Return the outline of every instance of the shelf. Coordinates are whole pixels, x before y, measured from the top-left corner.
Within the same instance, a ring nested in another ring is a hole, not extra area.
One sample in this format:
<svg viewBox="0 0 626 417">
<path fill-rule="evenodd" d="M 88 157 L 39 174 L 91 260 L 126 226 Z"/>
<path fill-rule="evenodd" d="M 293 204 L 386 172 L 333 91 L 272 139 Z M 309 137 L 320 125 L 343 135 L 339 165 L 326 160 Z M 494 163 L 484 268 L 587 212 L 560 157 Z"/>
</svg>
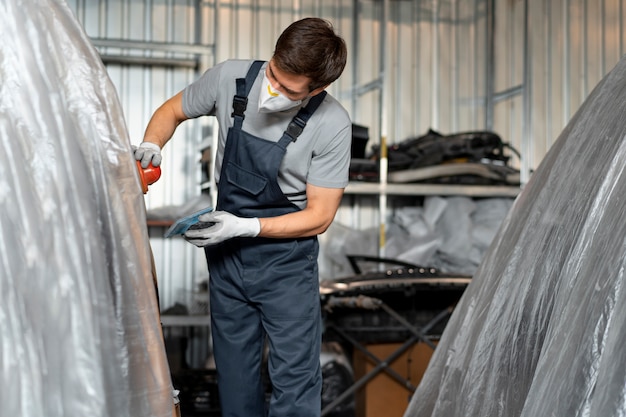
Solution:
<svg viewBox="0 0 626 417">
<path fill-rule="evenodd" d="M 390 183 L 383 185 L 378 183 L 356 182 L 350 182 L 345 190 L 345 194 L 362 195 L 366 194 L 377 195 L 383 194 L 392 195 L 453 196 L 486 197 L 516 197 L 522 189 L 518 186 L 477 185 L 451 184 L 404 184 Z"/>
<path fill-rule="evenodd" d="M 174 222 L 174 220 L 156 220 L 148 219 L 147 222 L 147 226 L 150 227 L 167 227 L 171 226 Z"/>
<path fill-rule="evenodd" d="M 161 320 L 162 326 L 167 327 L 172 327 L 209 326 L 210 324 L 210 315 L 161 315 Z"/>
</svg>

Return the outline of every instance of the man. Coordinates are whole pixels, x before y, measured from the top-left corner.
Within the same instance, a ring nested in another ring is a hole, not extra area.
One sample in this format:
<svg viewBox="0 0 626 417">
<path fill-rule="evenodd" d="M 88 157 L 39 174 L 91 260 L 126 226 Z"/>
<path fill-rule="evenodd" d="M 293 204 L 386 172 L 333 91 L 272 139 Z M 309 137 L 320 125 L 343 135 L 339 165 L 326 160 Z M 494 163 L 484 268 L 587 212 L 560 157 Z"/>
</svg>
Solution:
<svg viewBox="0 0 626 417">
<path fill-rule="evenodd" d="M 260 417 L 266 415 L 261 366 L 265 337 L 269 346 L 268 369 L 273 391 L 268 412 L 270 417 L 300 417 L 319 416 L 321 405 L 321 372 L 320 365 L 321 323 L 317 259 L 319 250 L 317 236 L 328 228 L 334 218 L 348 180 L 351 138 L 351 122 L 346 110 L 324 90 L 341 75 L 346 63 L 347 53 L 345 43 L 328 22 L 317 18 L 305 18 L 290 25 L 277 40 L 270 62 L 231 60 L 220 63 L 157 109 L 147 127 L 142 143 L 134 153 L 143 165 L 160 163 L 160 150 L 171 137 L 176 127 L 186 119 L 207 115 L 216 116 L 220 124 L 215 173 L 218 190 L 216 211 L 200 217 L 206 227 L 186 232 L 185 239 L 205 249 L 210 275 L 210 300 L 213 343 L 223 417 Z"/>
</svg>

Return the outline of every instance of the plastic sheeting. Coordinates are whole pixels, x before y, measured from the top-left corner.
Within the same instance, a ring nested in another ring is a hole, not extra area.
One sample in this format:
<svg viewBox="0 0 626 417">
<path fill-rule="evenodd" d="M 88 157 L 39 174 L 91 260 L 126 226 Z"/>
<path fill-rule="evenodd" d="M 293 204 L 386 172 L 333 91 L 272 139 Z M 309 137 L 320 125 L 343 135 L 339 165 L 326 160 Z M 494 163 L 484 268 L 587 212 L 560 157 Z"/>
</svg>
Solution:
<svg viewBox="0 0 626 417">
<path fill-rule="evenodd" d="M 60 0 L 1 0 L 0 5 L 0 254 L 0 415 L 15 417 L 111 417 L 171 416 L 174 408 L 171 382 L 161 333 L 145 218 L 145 205 L 118 98 L 98 55 L 67 6 Z"/>
<path fill-rule="evenodd" d="M 416 265 L 436 268 L 439 272 L 453 274 L 470 275 L 474 274 L 503 220 L 507 215 L 514 200 L 510 198 L 487 198 L 475 199 L 464 196 L 445 197 L 435 196 L 425 196 L 423 206 L 408 206 L 396 208 L 388 221 L 386 240 L 384 250 L 385 258 L 406 262 Z M 320 236 L 321 247 L 320 260 L 320 280 L 325 280 L 354 275 L 354 271 L 348 259 L 348 255 L 378 256 L 379 227 L 364 230 L 352 229 L 335 221 L 324 235 Z M 368 265 L 364 263 L 358 266 L 365 272 L 378 270 L 381 266 L 375 262 Z"/>
<path fill-rule="evenodd" d="M 411 400 L 405 416 L 483 417 L 488 416 L 560 417 L 587 416 L 608 417 L 626 415 L 626 294 L 623 289 L 626 260 L 626 61 L 625 57 L 596 87 L 569 123 L 515 202 L 450 320 L 425 375 Z"/>
</svg>

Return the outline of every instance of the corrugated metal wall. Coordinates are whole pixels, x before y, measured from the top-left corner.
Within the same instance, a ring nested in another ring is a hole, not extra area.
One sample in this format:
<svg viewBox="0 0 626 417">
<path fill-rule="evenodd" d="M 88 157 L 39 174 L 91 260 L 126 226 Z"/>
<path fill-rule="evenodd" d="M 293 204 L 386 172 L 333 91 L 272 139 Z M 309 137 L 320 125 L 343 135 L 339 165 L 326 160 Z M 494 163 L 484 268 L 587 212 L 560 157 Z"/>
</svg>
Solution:
<svg viewBox="0 0 626 417">
<path fill-rule="evenodd" d="M 580 105 L 606 73 L 610 71 L 625 53 L 626 28 L 624 26 L 626 15 L 626 2 L 618 0 L 601 0 L 553 1 L 547 6 L 541 1 L 535 0 L 529 8 L 529 20 L 537 24 L 531 23 L 529 57 L 531 72 L 531 110 L 528 123 L 530 135 L 526 152 L 535 164 L 539 161 Z"/>
<path fill-rule="evenodd" d="M 126 113 L 129 130 L 135 144 L 139 143 L 151 112 L 164 100 L 178 91 L 214 63 L 228 58 L 270 58 L 276 37 L 292 20 L 311 15 L 328 18 L 349 44 L 350 59 L 344 75 L 328 90 L 342 101 L 356 123 L 370 127 L 370 144 L 379 142 L 381 133 L 392 143 L 424 133 L 431 127 L 444 133 L 491 128 L 523 153 L 522 162 L 514 158 L 513 163 L 521 167 L 523 180 L 537 166 L 564 126 L 598 81 L 609 71 L 624 53 L 626 0 L 215 0 L 69 0 L 71 6 L 104 57 Z M 183 126 L 164 153 L 163 178 L 152 187 L 146 198 L 148 208 L 183 204 L 199 194 L 198 145 L 211 137 L 211 122 L 201 121 Z M 152 243 L 161 282 L 163 305 L 168 307 L 206 275 L 202 252 L 179 240 L 167 241 L 155 237 Z M 358 204 L 374 208 L 374 214 L 355 210 L 349 198 L 338 216 L 348 224 L 367 226 L 376 223 L 376 199 L 368 196 Z"/>
</svg>

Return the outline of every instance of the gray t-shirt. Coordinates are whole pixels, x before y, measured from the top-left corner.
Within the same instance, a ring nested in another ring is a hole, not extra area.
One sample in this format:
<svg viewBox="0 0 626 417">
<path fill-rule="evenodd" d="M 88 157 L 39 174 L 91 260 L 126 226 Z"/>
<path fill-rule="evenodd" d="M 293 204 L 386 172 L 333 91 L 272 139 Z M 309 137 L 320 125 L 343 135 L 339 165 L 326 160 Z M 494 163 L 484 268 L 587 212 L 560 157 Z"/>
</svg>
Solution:
<svg viewBox="0 0 626 417">
<path fill-rule="evenodd" d="M 286 195 L 296 195 L 305 192 L 307 182 L 316 186 L 330 188 L 343 188 L 347 185 L 351 146 L 351 121 L 347 112 L 337 100 L 328 94 L 310 119 L 302 133 L 297 140 L 289 145 L 279 173 L 279 185 Z M 224 148 L 228 130 L 233 125 L 232 110 L 232 103 L 236 90 L 236 78 L 244 78 L 252 62 L 248 60 L 229 60 L 218 64 L 205 72 L 202 76 L 183 90 L 183 110 L 186 116 L 192 118 L 208 115 L 216 116 L 219 123 L 219 143 L 215 164 L 215 177 L 218 182 L 221 168 Z M 267 140 L 278 141 L 289 123 L 301 106 L 286 111 L 270 113 L 259 113 L 258 108 L 259 95 L 266 63 L 259 73 L 248 95 L 248 103 L 242 130 Z M 293 202 L 301 208 L 306 207 L 306 201 L 300 196 L 293 198 Z M 307 99 L 302 106 L 308 104 Z"/>
</svg>

